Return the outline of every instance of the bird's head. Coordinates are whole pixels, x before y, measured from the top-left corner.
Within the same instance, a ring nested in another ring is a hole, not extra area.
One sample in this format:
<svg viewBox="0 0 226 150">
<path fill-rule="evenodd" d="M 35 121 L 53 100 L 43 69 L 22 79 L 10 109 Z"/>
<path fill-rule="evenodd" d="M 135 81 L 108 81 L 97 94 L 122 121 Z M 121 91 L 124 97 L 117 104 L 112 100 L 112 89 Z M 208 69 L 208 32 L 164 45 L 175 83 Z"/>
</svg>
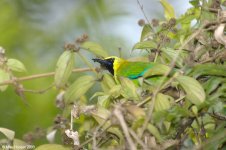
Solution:
<svg viewBox="0 0 226 150">
<path fill-rule="evenodd" d="M 115 74 L 117 70 L 124 61 L 125 63 L 125 60 L 121 58 L 114 56 L 109 56 L 111 57 L 107 57 L 103 59 L 96 58 L 92 60 L 95 62 L 96 62 L 100 63 L 101 67 L 102 67 L 107 70 L 113 75 L 115 75 Z"/>
</svg>

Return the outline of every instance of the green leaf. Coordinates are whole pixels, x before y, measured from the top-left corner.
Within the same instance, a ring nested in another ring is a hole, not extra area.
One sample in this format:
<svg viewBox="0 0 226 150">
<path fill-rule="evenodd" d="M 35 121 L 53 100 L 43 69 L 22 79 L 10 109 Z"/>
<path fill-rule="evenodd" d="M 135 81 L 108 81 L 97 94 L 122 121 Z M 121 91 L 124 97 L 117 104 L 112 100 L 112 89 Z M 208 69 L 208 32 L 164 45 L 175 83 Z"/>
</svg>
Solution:
<svg viewBox="0 0 226 150">
<path fill-rule="evenodd" d="M 163 140 L 157 128 L 153 125 L 149 123 L 147 127 L 147 130 L 160 142 Z"/>
<path fill-rule="evenodd" d="M 190 30 L 190 28 L 192 20 L 197 19 L 199 18 L 197 17 L 200 17 L 201 10 L 197 7 L 198 8 L 193 7 L 191 8 L 189 8 L 184 15 L 179 16 L 181 17 L 176 21 L 181 24 L 183 30 L 184 29 L 186 31 L 186 30 Z M 186 34 L 188 33 L 184 32 L 183 32 L 184 35 L 188 35 Z"/>
<path fill-rule="evenodd" d="M 90 101 L 94 99 L 96 97 L 105 95 L 105 93 L 103 92 L 96 92 L 96 94 L 95 92 L 89 100 L 90 100 Z"/>
<path fill-rule="evenodd" d="M 26 69 L 23 63 L 20 61 L 16 59 L 8 59 L 7 62 L 7 66 L 8 66 L 10 70 L 18 72 L 26 72 Z"/>
<path fill-rule="evenodd" d="M 218 76 L 222 76 L 226 77 L 226 65 L 210 64 L 201 64 L 194 66 L 194 67 L 191 73 L 191 75 L 192 75 L 196 78 L 200 76 L 211 75 Z"/>
<path fill-rule="evenodd" d="M 216 77 L 214 76 L 210 78 L 209 77 L 208 81 L 206 81 L 203 85 L 205 90 L 208 95 L 212 93 L 210 92 L 212 92 L 216 89 L 221 85 L 224 83 L 226 83 L 226 79 L 224 78 Z"/>
<path fill-rule="evenodd" d="M 9 140 L 13 140 L 15 136 L 15 132 L 6 128 L 0 128 L 0 132 L 4 134 Z"/>
<path fill-rule="evenodd" d="M 160 93 L 158 93 L 156 97 L 156 99 L 154 107 L 155 111 L 159 111 L 166 110 L 170 108 L 170 100 L 174 100 L 173 99 L 171 96 Z"/>
<path fill-rule="evenodd" d="M 74 82 L 66 91 L 64 96 L 65 98 L 65 102 L 68 103 L 73 102 L 71 101 L 77 100 L 82 96 L 92 87 L 95 82 L 95 78 L 91 76 L 87 75 L 85 76 L 83 76 L 79 78 L 75 81 Z"/>
<path fill-rule="evenodd" d="M 16 146 L 27 146 L 29 145 L 25 142 L 19 139 L 15 139 L 14 137 L 13 141 L 13 145 Z M 35 148 L 35 146 L 34 145 L 30 145 L 30 146 Z"/>
<path fill-rule="evenodd" d="M 145 79 L 144 82 L 145 83 L 148 85 L 148 89 L 146 90 L 152 91 L 157 89 L 155 88 L 159 88 L 157 87 L 164 85 L 162 84 L 166 83 L 169 78 L 164 76 L 152 76 L 152 77 Z M 163 87 L 162 87 L 160 88 L 165 88 Z"/>
<path fill-rule="evenodd" d="M 54 144 L 46 144 L 38 146 L 35 150 L 69 150 L 72 148 L 66 147 L 62 146 L 64 145 Z"/>
<path fill-rule="evenodd" d="M 198 5 L 199 7 L 199 2 L 201 1 L 197 0 L 190 0 L 189 3 L 192 4 L 192 5 L 197 7 Z"/>
<path fill-rule="evenodd" d="M 140 42 L 144 41 L 144 39 L 145 39 L 149 36 L 151 35 L 151 26 L 149 24 L 145 24 L 142 31 L 140 39 Z"/>
<path fill-rule="evenodd" d="M 139 100 L 139 95 L 137 93 L 137 89 L 134 83 L 130 79 L 121 77 L 120 79 L 122 88 L 121 91 L 121 95 L 125 98 L 133 100 Z"/>
<path fill-rule="evenodd" d="M 108 92 L 112 87 L 116 85 L 115 80 L 112 78 L 114 77 L 109 74 L 105 74 L 104 73 L 103 78 L 101 82 L 102 89 L 106 92 Z"/>
<path fill-rule="evenodd" d="M 103 125 L 102 129 L 103 128 L 104 129 L 108 128 L 111 124 L 110 120 L 106 121 L 106 119 L 109 119 L 109 117 L 111 114 L 112 113 L 108 110 L 102 107 L 98 107 L 96 111 L 94 112 L 92 112 L 92 117 L 97 121 L 99 125 Z M 107 131 L 116 135 L 119 137 L 121 144 L 124 140 L 124 137 L 121 131 L 122 130 L 118 130 L 120 129 L 116 127 L 109 127 L 111 128 L 107 129 Z"/>
<path fill-rule="evenodd" d="M 132 49 L 132 50 L 139 49 L 150 49 L 157 48 L 157 44 L 155 42 L 151 41 L 144 41 L 136 43 Z"/>
<path fill-rule="evenodd" d="M 102 107 L 107 108 L 109 106 L 110 102 L 110 96 L 108 95 L 104 95 L 102 96 L 98 96 L 98 105 Z"/>
<path fill-rule="evenodd" d="M 94 42 L 86 41 L 88 42 L 85 42 L 81 44 L 81 48 L 89 51 L 94 54 L 98 56 L 105 57 L 109 56 L 108 55 L 106 51 L 104 50 L 102 46 Z"/>
<path fill-rule="evenodd" d="M 166 60 L 167 58 L 169 62 L 171 62 L 177 57 L 176 61 L 176 65 L 179 67 L 183 67 L 183 62 L 187 54 L 185 52 L 181 51 L 180 52 L 168 47 L 167 48 L 163 48 L 161 49 L 162 53 L 162 56 L 166 58 Z"/>
<path fill-rule="evenodd" d="M 206 95 L 205 97 L 205 92 L 203 88 L 198 81 L 191 77 L 187 76 L 184 76 L 180 75 L 182 76 L 177 76 L 176 79 L 180 84 L 186 93 L 186 98 L 192 103 L 196 105 L 199 105 L 205 101 Z"/>
<path fill-rule="evenodd" d="M 172 18 L 176 18 L 173 6 L 169 3 L 168 2 L 167 0 L 160 0 L 160 2 L 164 8 L 165 19 L 166 18 L 168 20 Z"/>
<path fill-rule="evenodd" d="M 152 76 L 159 75 L 163 75 L 170 71 L 170 67 L 162 64 L 158 64 L 156 63 L 152 68 L 147 70 L 143 76 L 145 78 Z"/>
<path fill-rule="evenodd" d="M 121 86 L 122 85 L 116 85 L 114 86 L 110 89 L 108 93 L 110 93 L 108 94 L 115 98 L 119 97 L 120 96 Z"/>
<path fill-rule="evenodd" d="M 92 117 L 94 117 L 94 118 L 98 123 L 99 124 L 103 124 L 106 120 L 111 114 L 112 113 L 108 110 L 102 107 L 98 107 L 97 110 L 92 112 Z M 111 122 L 110 124 L 110 121 L 108 121 L 105 123 L 105 127 L 110 126 Z"/>
<path fill-rule="evenodd" d="M 55 83 L 58 88 L 60 88 L 64 87 L 70 76 L 72 72 L 74 65 L 74 53 L 70 51 L 64 51 L 61 55 L 59 59 L 58 60 L 56 67 L 55 76 Z"/>
<path fill-rule="evenodd" d="M 10 80 L 10 76 L 9 73 L 4 70 L 0 69 L 0 83 L 4 82 L 5 81 Z M 7 89 L 8 85 L 4 85 L 0 86 L 0 91 L 5 91 Z"/>
<path fill-rule="evenodd" d="M 121 130 L 117 127 L 112 127 L 107 130 L 107 131 L 113 134 L 114 135 L 115 135 L 120 139 L 120 143 L 123 144 L 124 142 L 124 136 Z"/>
</svg>

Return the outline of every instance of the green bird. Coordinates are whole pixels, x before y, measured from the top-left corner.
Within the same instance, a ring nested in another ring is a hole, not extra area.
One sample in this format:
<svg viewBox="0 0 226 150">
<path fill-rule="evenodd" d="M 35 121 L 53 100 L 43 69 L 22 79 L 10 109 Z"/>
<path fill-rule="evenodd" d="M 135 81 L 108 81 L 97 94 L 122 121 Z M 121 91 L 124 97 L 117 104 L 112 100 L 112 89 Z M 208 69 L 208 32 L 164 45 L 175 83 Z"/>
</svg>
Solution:
<svg viewBox="0 0 226 150">
<path fill-rule="evenodd" d="M 92 60 L 95 62 L 96 62 L 100 63 L 101 67 L 107 70 L 114 76 L 116 81 L 117 81 L 118 77 L 125 77 L 135 81 L 135 83 L 137 83 L 137 79 L 141 77 L 148 71 L 150 71 L 151 68 L 155 67 L 160 64 L 159 63 L 149 62 L 132 62 L 115 56 L 111 56 L 103 59 L 96 58 Z M 157 76 L 155 75 L 149 78 L 150 85 L 151 84 L 158 84 L 161 78 L 163 77 L 162 74 L 164 74 L 163 72 L 160 77 L 158 74 Z"/>
</svg>

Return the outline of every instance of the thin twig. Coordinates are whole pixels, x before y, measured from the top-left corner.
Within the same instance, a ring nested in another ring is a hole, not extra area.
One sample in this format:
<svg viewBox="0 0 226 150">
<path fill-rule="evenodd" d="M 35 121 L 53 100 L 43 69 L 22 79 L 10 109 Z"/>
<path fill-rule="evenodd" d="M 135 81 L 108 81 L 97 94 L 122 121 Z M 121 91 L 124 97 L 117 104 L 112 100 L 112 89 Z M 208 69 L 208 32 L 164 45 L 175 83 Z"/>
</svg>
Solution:
<svg viewBox="0 0 226 150">
<path fill-rule="evenodd" d="M 149 122 L 151 118 L 153 110 L 154 110 L 154 108 L 156 97 L 158 93 L 158 88 L 153 94 L 151 103 L 150 104 L 148 113 L 147 117 L 146 117 L 143 125 L 141 129 L 141 131 L 139 137 L 141 138 L 143 134 L 146 129 Z"/>
<path fill-rule="evenodd" d="M 207 113 L 212 117 L 222 121 L 226 121 L 226 116 L 225 116 L 222 114 L 215 112 L 211 113 Z"/>
<path fill-rule="evenodd" d="M 136 146 L 135 146 L 133 141 L 131 137 L 130 136 L 128 128 L 123 116 L 121 111 L 120 110 L 120 106 L 116 105 L 116 107 L 113 113 L 114 113 L 114 114 L 119 121 L 125 136 L 129 146 L 131 150 L 136 150 Z"/>
<path fill-rule="evenodd" d="M 98 132 L 107 122 L 107 120 L 108 122 L 111 116 L 110 114 L 104 121 L 105 122 L 103 122 L 98 126 L 94 132 L 93 137 L 93 149 L 97 149 L 96 144 L 97 146 L 96 140 L 98 133 Z"/>
<path fill-rule="evenodd" d="M 25 81 L 28 80 L 32 80 L 34 79 L 47 77 L 54 76 L 55 74 L 55 72 L 49 72 L 47 73 L 37 74 L 24 77 L 17 78 L 13 80 L 8 80 L 0 83 L 0 86 L 12 84 L 16 81 L 17 82 Z M 92 71 L 92 69 L 88 68 L 79 68 L 77 69 L 73 69 L 72 72 L 83 72 Z"/>
<path fill-rule="evenodd" d="M 177 103 L 185 98 L 187 96 L 183 96 L 179 97 L 179 98 L 175 100 L 175 103 Z"/>
<path fill-rule="evenodd" d="M 152 97 L 150 96 L 148 97 L 144 100 L 137 104 L 138 107 L 142 106 L 151 100 Z"/>
<path fill-rule="evenodd" d="M 147 16 L 144 11 L 143 7 L 139 0 L 137 0 L 137 2 L 145 18 L 147 22 L 150 26 L 150 27 L 153 32 L 153 28 Z"/>
<path fill-rule="evenodd" d="M 44 89 L 40 90 L 34 90 L 26 89 L 22 89 L 23 92 L 29 92 L 38 94 L 42 94 L 46 92 L 54 86 L 56 84 L 51 84 L 51 85 Z"/>
<path fill-rule="evenodd" d="M 147 144 L 146 146 L 145 144 L 137 135 L 132 129 L 128 128 L 130 133 L 133 137 L 143 148 L 143 150 L 148 150 Z"/>
</svg>

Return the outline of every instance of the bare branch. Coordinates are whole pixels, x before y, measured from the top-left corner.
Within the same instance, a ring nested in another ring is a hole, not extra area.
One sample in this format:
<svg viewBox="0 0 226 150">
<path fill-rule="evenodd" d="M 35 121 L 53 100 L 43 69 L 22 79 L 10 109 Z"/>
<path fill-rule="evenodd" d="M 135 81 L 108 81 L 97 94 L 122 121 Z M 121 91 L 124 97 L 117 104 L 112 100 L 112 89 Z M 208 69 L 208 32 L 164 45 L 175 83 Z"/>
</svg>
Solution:
<svg viewBox="0 0 226 150">
<path fill-rule="evenodd" d="M 40 78 L 48 77 L 56 75 L 55 74 L 55 72 L 49 72 L 47 73 L 37 74 L 29 76 L 18 78 L 17 78 L 13 80 L 8 80 L 1 83 L 0 82 L 0 86 L 12 84 L 16 81 L 17 82 L 19 82 L 29 80 Z M 77 69 L 73 69 L 72 72 L 83 72 L 92 71 L 92 69 L 88 68 L 79 68 Z"/>
<path fill-rule="evenodd" d="M 120 111 L 120 106 L 118 105 L 116 105 L 116 107 L 113 113 L 114 113 L 114 114 L 119 121 L 125 136 L 127 141 L 129 145 L 131 150 L 136 150 L 136 146 L 135 146 L 133 141 L 131 137 L 130 138 L 129 130 L 122 114 L 121 109 Z"/>
</svg>

